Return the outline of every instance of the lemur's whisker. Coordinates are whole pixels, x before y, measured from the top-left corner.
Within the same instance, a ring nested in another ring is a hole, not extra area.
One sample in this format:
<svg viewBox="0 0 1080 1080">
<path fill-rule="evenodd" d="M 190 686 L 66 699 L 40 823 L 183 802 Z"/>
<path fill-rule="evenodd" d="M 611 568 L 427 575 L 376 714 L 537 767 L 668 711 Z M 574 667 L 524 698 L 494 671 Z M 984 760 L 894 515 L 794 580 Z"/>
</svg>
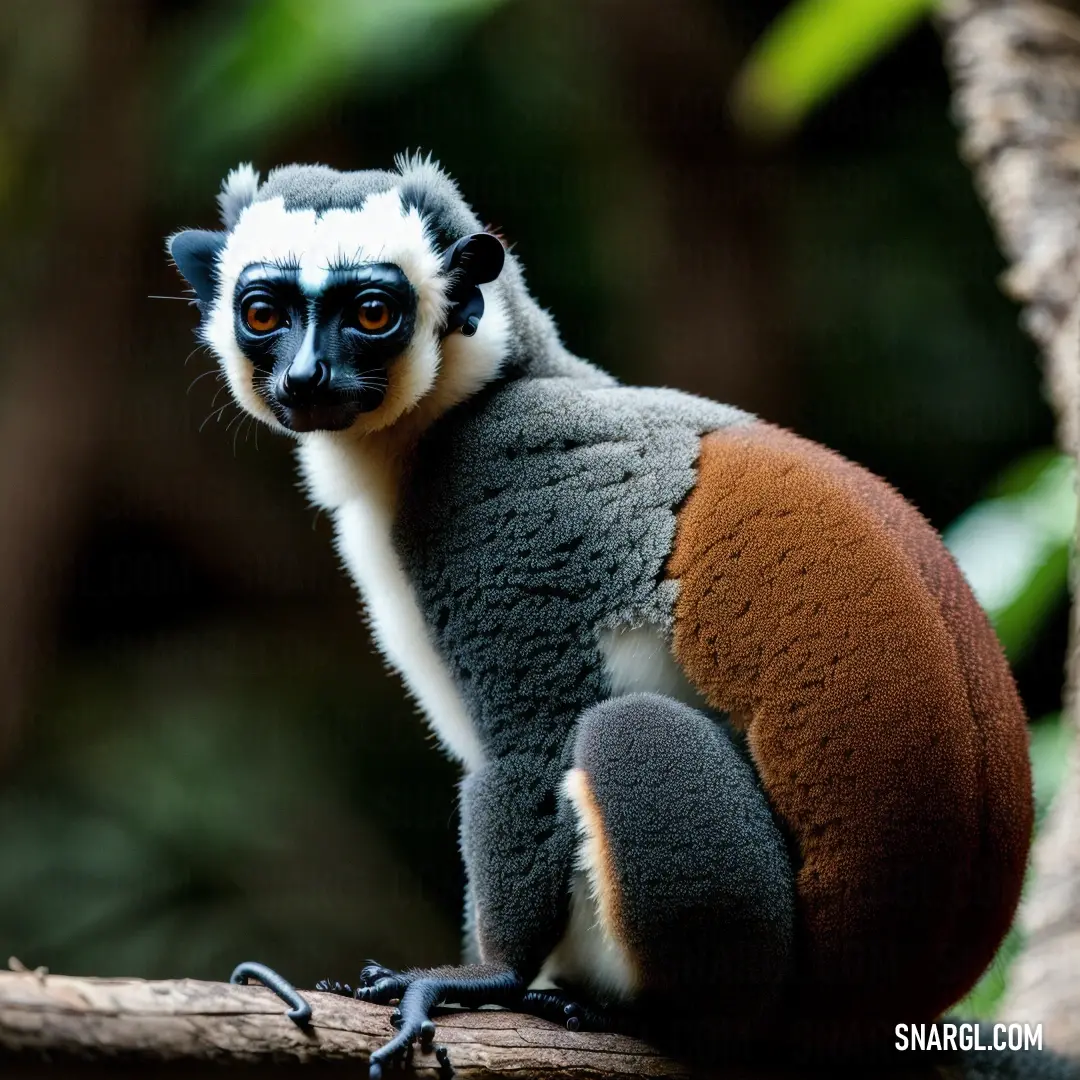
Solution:
<svg viewBox="0 0 1080 1080">
<path fill-rule="evenodd" d="M 191 358 L 201 351 L 205 351 L 209 354 L 211 351 L 209 346 L 203 342 L 195 346 L 187 355 L 184 360 L 182 366 L 186 367 Z"/>
<path fill-rule="evenodd" d="M 203 421 L 198 428 L 198 432 L 201 433 L 207 424 L 213 419 L 218 419 L 223 411 L 233 405 L 233 401 L 229 401 L 210 413 Z"/>
<path fill-rule="evenodd" d="M 224 374 L 219 368 L 212 368 L 196 376 L 189 384 L 185 394 L 190 394 L 193 387 L 201 380 L 210 376 L 215 376 L 220 380 L 224 380 Z"/>
<path fill-rule="evenodd" d="M 238 438 L 247 425 L 247 422 L 252 419 L 248 414 L 241 413 L 237 415 L 240 422 L 235 429 L 232 441 L 232 451 L 234 459 L 237 455 L 237 450 Z M 233 425 L 230 422 L 230 427 Z"/>
</svg>

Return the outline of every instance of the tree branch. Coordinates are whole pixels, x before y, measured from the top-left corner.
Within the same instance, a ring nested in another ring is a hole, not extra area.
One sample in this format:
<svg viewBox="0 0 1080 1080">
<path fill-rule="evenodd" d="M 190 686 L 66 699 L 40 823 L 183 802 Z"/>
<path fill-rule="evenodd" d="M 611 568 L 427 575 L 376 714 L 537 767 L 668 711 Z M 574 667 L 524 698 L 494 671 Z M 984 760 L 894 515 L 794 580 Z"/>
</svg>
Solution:
<svg viewBox="0 0 1080 1080">
<path fill-rule="evenodd" d="M 59 1059 L 123 1063 L 183 1061 L 193 1075 L 203 1075 L 208 1063 L 243 1065 L 351 1061 L 354 1069 L 390 1037 L 389 1009 L 325 993 L 303 991 L 314 1012 L 307 1033 L 285 1017 L 285 1004 L 266 988 L 189 980 L 161 981 L 85 978 L 0 972 L 0 1060 L 14 1058 L 26 1065 L 46 1054 L 52 1063 Z M 523 1080 L 558 1075 L 568 1080 L 624 1076 L 679 1078 L 690 1076 L 687 1070 L 642 1043 L 620 1035 L 569 1032 L 552 1023 L 507 1012 L 486 1010 L 451 1014 L 439 1019 L 437 1043 L 447 1046 L 456 1078 L 510 1076 Z M 434 1054 L 416 1049 L 411 1068 L 416 1075 L 437 1077 L 440 1068 Z"/>
<path fill-rule="evenodd" d="M 1002 281 L 1007 292 L 1024 305 L 1024 324 L 1043 350 L 1049 395 L 1057 413 L 1059 440 L 1074 457 L 1080 449 L 1080 21 L 1073 7 L 1034 0 L 947 0 L 941 13 L 947 56 L 955 87 L 955 108 L 962 132 L 962 146 L 1011 266 Z M 1020 915 L 1027 945 L 1014 966 L 1002 1015 L 1009 1019 L 1044 1023 L 1049 1044 L 1066 1053 L 1080 1053 L 1080 739 L 1074 739 L 1067 777 L 1039 837 L 1033 857 L 1034 878 Z M 1080 685 L 1080 606 L 1074 603 L 1065 695 L 1067 714 L 1075 726 Z"/>
</svg>

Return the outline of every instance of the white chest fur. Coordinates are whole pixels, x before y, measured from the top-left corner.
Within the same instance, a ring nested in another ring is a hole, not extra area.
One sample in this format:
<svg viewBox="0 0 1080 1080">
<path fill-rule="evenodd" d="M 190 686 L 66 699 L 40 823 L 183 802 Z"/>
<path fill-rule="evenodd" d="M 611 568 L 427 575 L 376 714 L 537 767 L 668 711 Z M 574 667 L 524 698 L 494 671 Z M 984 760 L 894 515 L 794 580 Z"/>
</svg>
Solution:
<svg viewBox="0 0 1080 1080">
<path fill-rule="evenodd" d="M 339 553 L 362 596 L 374 641 L 388 664 L 400 674 L 409 692 L 420 707 L 444 748 L 472 771 L 484 763 L 483 748 L 457 686 L 434 645 L 411 584 L 404 571 L 392 540 L 396 483 L 394 456 L 391 451 L 362 453 L 346 441 L 309 438 L 300 449 L 300 461 L 309 492 L 316 503 L 333 510 Z"/>
<path fill-rule="evenodd" d="M 644 692 L 662 694 L 696 708 L 705 707 L 705 701 L 688 680 L 673 658 L 667 637 L 661 627 L 648 623 L 635 627 L 618 627 L 603 631 L 597 636 L 612 696 Z"/>
<path fill-rule="evenodd" d="M 483 750 L 457 687 L 432 642 L 411 586 L 391 542 L 391 522 L 375 505 L 359 499 L 345 503 L 337 512 L 339 550 L 366 603 L 372 634 L 384 658 L 400 675 L 445 748 L 471 770 L 483 763 Z"/>
</svg>

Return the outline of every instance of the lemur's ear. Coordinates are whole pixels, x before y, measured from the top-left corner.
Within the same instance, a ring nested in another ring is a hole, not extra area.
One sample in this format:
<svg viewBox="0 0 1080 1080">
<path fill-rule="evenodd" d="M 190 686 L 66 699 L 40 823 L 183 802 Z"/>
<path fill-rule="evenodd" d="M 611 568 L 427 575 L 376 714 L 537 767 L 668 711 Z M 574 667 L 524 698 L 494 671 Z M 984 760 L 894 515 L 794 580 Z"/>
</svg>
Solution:
<svg viewBox="0 0 1080 1080">
<path fill-rule="evenodd" d="M 172 235 L 167 242 L 168 251 L 180 272 L 194 290 L 200 305 L 210 304 L 214 296 L 214 267 L 217 256 L 225 246 L 227 235 L 224 231 L 187 230 Z"/>
<path fill-rule="evenodd" d="M 464 237 L 451 246 L 444 254 L 443 272 L 452 277 L 446 295 L 450 303 L 444 335 L 459 329 L 464 336 L 472 336 L 476 331 L 484 311 L 484 300 L 478 286 L 496 279 L 501 271 L 505 260 L 505 251 L 500 239 L 491 233 L 481 232 Z"/>
</svg>

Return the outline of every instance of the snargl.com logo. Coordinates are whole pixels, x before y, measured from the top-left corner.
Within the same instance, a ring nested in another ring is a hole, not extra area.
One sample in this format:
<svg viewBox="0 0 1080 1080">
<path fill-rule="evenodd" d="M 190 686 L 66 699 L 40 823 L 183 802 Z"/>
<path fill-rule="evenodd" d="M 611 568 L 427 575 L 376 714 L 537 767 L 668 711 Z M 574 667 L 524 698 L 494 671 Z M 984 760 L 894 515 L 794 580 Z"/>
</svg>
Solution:
<svg viewBox="0 0 1080 1080">
<path fill-rule="evenodd" d="M 946 1022 L 901 1024 L 895 1026 L 895 1050 L 900 1051 L 947 1051 L 992 1050 L 1000 1051 L 1043 1050 L 1043 1024 L 997 1023 L 985 1026 L 977 1022 Z"/>
</svg>

